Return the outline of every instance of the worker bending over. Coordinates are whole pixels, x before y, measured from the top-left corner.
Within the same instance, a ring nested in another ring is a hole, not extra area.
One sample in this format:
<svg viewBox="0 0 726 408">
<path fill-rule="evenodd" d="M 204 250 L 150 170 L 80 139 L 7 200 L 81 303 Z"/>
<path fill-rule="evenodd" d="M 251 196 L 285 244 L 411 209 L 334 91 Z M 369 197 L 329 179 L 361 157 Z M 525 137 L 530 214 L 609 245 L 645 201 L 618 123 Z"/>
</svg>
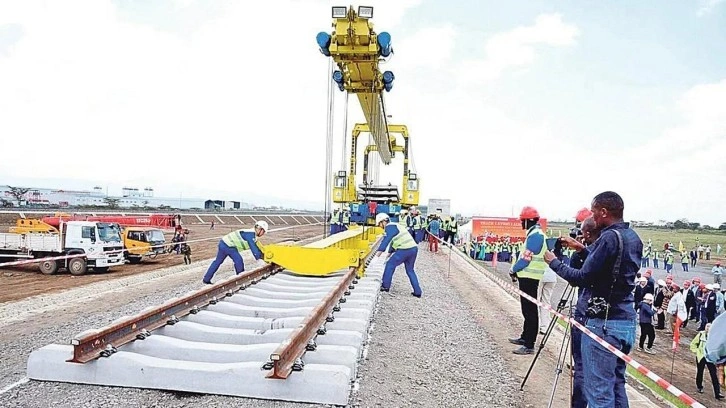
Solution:
<svg viewBox="0 0 726 408">
<path fill-rule="evenodd" d="M 233 260 L 236 274 L 241 274 L 244 270 L 244 262 L 240 252 L 249 249 L 257 260 L 262 259 L 263 254 L 257 243 L 257 238 L 263 236 L 268 229 L 268 224 L 264 221 L 257 221 L 254 226 L 254 229 L 242 229 L 231 232 L 223 237 L 219 242 L 218 247 L 218 251 L 215 259 L 204 276 L 203 283 L 210 284 L 212 278 L 225 259 L 229 257 Z"/>
<path fill-rule="evenodd" d="M 403 263 L 407 274 L 413 289 L 412 295 L 418 297 L 422 297 L 422 291 L 419 285 L 418 279 L 414 269 L 418 248 L 416 243 L 411 235 L 404 226 L 395 223 L 391 223 L 388 214 L 381 213 L 376 216 L 376 225 L 384 229 L 385 236 L 378 249 L 376 256 L 380 256 L 390 245 L 389 254 L 389 258 L 386 262 L 382 279 L 381 290 L 387 292 L 390 290 L 393 274 L 397 266 Z"/>
</svg>

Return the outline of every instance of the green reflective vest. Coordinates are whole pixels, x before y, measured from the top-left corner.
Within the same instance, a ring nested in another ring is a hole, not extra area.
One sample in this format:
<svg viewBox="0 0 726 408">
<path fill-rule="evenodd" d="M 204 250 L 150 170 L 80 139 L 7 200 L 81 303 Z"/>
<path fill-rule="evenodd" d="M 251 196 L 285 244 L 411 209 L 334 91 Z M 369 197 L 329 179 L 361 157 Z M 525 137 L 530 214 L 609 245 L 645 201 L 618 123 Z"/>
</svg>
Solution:
<svg viewBox="0 0 726 408">
<path fill-rule="evenodd" d="M 244 231 L 248 231 L 255 232 L 248 229 L 244 230 L 239 230 L 231 232 L 224 236 L 222 239 L 227 245 L 231 247 L 236 247 L 240 251 L 247 250 L 250 248 L 248 242 L 241 238 L 240 232 Z"/>
<path fill-rule="evenodd" d="M 349 213 L 345 212 L 344 212 L 342 216 L 342 222 L 345 226 L 346 225 L 350 224 L 350 217 Z"/>
<path fill-rule="evenodd" d="M 398 230 L 397 235 L 391 240 L 391 245 L 394 250 L 403 249 L 408 249 L 412 248 L 417 247 L 417 245 L 411 234 L 407 231 L 405 227 L 398 224 L 394 224 Z"/>
<path fill-rule="evenodd" d="M 457 232 L 458 226 L 457 221 L 455 220 L 451 220 L 449 224 L 449 231 L 454 232 L 454 233 Z"/>
<path fill-rule="evenodd" d="M 541 280 L 548 266 L 544 260 L 544 254 L 547 250 L 546 239 L 548 238 L 537 224 L 527 233 L 527 240 L 532 236 L 536 235 L 541 235 L 543 239 L 543 243 L 542 247 L 538 253 L 532 253 L 529 265 L 524 270 L 517 272 L 517 278 L 528 278 L 537 280 Z M 520 255 L 520 257 L 525 257 L 526 249 L 525 252 Z"/>
</svg>

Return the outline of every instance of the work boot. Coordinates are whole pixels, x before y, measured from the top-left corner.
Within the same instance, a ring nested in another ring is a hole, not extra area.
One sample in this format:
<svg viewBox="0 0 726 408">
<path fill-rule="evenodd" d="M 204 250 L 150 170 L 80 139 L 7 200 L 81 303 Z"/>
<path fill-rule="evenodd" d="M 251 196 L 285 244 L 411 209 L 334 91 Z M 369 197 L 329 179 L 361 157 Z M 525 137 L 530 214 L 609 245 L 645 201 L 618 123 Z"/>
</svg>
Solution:
<svg viewBox="0 0 726 408">
<path fill-rule="evenodd" d="M 521 355 L 525 355 L 534 354 L 534 348 L 529 348 L 525 346 L 520 347 L 520 348 L 513 351 L 513 354 Z"/>
<path fill-rule="evenodd" d="M 390 288 L 381 287 L 380 290 L 382 292 L 390 292 Z"/>
<path fill-rule="evenodd" d="M 511 338 L 509 339 L 508 339 L 510 343 L 517 345 L 522 345 L 522 347 L 525 343 L 525 341 L 521 338 Z"/>
<path fill-rule="evenodd" d="M 410 293 L 415 297 L 420 298 L 421 298 L 422 294 L 417 294 L 413 292 Z"/>
<path fill-rule="evenodd" d="M 210 281 L 203 280 L 204 285 L 205 284 L 207 284 L 211 285 L 213 283 Z"/>
</svg>

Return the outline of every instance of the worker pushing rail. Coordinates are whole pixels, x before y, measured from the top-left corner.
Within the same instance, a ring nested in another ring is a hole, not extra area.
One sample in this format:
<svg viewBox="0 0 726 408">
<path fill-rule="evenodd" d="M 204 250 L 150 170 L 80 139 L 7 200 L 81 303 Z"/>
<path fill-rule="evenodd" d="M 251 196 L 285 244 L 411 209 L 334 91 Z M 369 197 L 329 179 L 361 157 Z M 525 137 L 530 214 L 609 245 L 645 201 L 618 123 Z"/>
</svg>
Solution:
<svg viewBox="0 0 726 408">
<path fill-rule="evenodd" d="M 228 256 L 233 260 L 236 274 L 238 275 L 245 271 L 244 261 L 239 251 L 250 250 L 256 260 L 262 259 L 264 255 L 257 242 L 257 238 L 263 236 L 269 228 L 267 222 L 263 221 L 257 221 L 254 226 L 254 229 L 242 229 L 231 232 L 223 237 L 219 242 L 217 254 L 215 259 L 210 266 L 203 278 L 203 283 L 208 284 L 212 284 L 211 280 L 218 269 Z"/>
</svg>

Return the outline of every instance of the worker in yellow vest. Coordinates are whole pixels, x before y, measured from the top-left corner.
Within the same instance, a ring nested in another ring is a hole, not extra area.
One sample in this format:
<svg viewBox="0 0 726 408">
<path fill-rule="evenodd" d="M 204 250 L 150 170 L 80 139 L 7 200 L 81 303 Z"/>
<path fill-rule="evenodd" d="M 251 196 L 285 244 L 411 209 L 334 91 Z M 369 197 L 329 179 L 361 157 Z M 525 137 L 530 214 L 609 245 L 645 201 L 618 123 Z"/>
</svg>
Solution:
<svg viewBox="0 0 726 408">
<path fill-rule="evenodd" d="M 448 224 L 447 234 L 445 240 L 445 241 L 449 241 L 453 246 L 455 243 L 455 238 L 458 231 L 458 225 L 455 217 L 453 216 L 452 216 Z"/>
<path fill-rule="evenodd" d="M 540 215 L 534 207 L 525 206 L 520 213 L 520 220 L 523 228 L 527 231 L 524 251 L 516 262 L 511 267 L 509 273 L 513 282 L 518 282 L 520 290 L 533 298 L 538 298 L 538 287 L 548 266 L 544 259 L 544 254 L 547 250 L 546 237 L 539 224 Z M 521 346 L 512 353 L 519 355 L 533 354 L 539 326 L 538 319 L 538 306 L 525 298 L 521 296 L 521 308 L 524 319 L 523 331 L 518 338 L 508 339 L 511 343 Z"/>
<path fill-rule="evenodd" d="M 388 248 L 388 252 L 390 257 L 386 262 L 381 284 L 381 291 L 389 292 L 391 286 L 393 274 L 397 266 L 403 263 L 407 274 L 413 289 L 412 295 L 421 298 L 422 292 L 414 268 L 418 250 L 418 246 L 408 231 L 400 224 L 391 223 L 388 215 L 384 213 L 379 213 L 376 217 L 376 225 L 384 229 L 385 235 L 377 251 L 376 256 L 380 256 Z"/>
<path fill-rule="evenodd" d="M 268 230 L 268 224 L 264 221 L 257 221 L 254 226 L 254 229 L 242 229 L 231 232 L 224 236 L 218 243 L 218 251 L 215 259 L 208 269 L 203 278 L 203 283 L 210 284 L 212 278 L 225 259 L 229 256 L 233 261 L 236 274 L 241 274 L 244 270 L 244 262 L 240 252 L 249 249 L 257 260 L 262 259 L 263 254 L 257 243 L 257 238 L 263 236 Z"/>
</svg>

